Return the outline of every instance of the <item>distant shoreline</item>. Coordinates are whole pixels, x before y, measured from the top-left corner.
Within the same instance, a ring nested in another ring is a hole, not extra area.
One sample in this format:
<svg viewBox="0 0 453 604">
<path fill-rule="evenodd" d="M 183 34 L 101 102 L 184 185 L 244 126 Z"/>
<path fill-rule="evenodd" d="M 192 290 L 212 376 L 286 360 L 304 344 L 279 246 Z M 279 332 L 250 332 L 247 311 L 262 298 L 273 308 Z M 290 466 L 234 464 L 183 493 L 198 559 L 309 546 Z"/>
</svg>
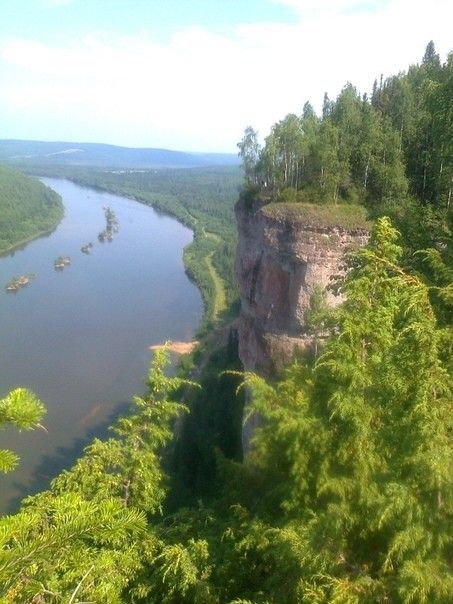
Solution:
<svg viewBox="0 0 453 604">
<path fill-rule="evenodd" d="M 25 246 L 29 243 L 37 239 L 51 235 L 56 229 L 59 225 L 62 219 L 60 219 L 59 223 L 52 228 L 39 232 L 23 240 L 17 242 L 8 248 L 4 249 L 5 250 L 0 250 L 0 257 L 8 255 Z"/>
</svg>

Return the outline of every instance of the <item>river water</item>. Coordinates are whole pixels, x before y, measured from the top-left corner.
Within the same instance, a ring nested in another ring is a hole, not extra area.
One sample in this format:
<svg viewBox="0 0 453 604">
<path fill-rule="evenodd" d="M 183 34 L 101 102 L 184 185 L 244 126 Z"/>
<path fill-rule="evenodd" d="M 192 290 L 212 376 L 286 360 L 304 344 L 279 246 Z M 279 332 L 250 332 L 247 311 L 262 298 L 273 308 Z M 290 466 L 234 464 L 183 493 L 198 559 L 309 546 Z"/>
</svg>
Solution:
<svg viewBox="0 0 453 604">
<path fill-rule="evenodd" d="M 30 243 L 23 249 L 0 259 L 0 397 L 16 386 L 30 387 L 46 405 L 47 413 L 42 422 L 47 430 L 20 432 L 9 430 L 0 433 L 0 448 L 11 448 L 22 457 L 18 468 L 7 476 L 0 475 L 0 512 L 13 511 L 22 497 L 46 487 L 53 476 L 64 467 L 68 467 L 94 435 L 103 435 L 108 424 L 127 407 L 132 395 L 141 393 L 151 356 L 148 346 L 168 340 L 190 340 L 202 316 L 201 294 L 185 275 L 182 259 L 183 248 L 192 240 L 192 232 L 172 218 L 158 214 L 151 208 L 125 198 L 80 187 L 65 180 L 45 178 L 43 182 L 62 196 L 65 209 L 65 217 L 53 233 Z M 96 235 L 106 227 L 103 206 L 111 207 L 119 220 L 119 230 L 111 242 L 99 243 Z M 15 276 L 35 273 L 29 285 L 12 294 L 5 291 L 2 285 Z M 54 271 L 53 262 L 60 255 L 70 255 L 72 264 L 62 271 Z M 80 247 L 90 241 L 94 244 L 90 255 L 82 254 Z"/>
</svg>

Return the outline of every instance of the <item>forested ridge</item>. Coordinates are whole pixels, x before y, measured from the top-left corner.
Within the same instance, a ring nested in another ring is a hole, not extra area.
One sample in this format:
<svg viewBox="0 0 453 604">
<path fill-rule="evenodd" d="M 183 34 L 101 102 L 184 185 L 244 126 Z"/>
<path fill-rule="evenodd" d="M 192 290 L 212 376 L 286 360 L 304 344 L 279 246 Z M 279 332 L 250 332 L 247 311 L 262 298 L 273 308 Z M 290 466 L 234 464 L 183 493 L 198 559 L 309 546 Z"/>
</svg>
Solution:
<svg viewBox="0 0 453 604">
<path fill-rule="evenodd" d="M 273 604 L 450 603 L 453 599 L 452 478 L 452 334 L 453 286 L 450 189 L 453 139 L 435 133 L 452 131 L 452 54 L 443 65 L 430 43 L 421 64 L 376 86 L 371 100 L 361 98 L 349 84 L 334 103 L 327 100 L 324 118 L 310 116 L 317 133 L 306 148 L 306 130 L 290 154 L 288 136 L 277 136 L 277 124 L 261 151 L 252 128 L 247 130 L 240 148 L 249 185 L 244 195 L 289 202 L 306 201 L 328 204 L 365 204 L 374 222 L 369 244 L 345 257 L 345 270 L 331 285 L 346 301 L 333 310 L 314 299 L 308 322 L 319 343 L 315 352 L 298 358 L 273 382 L 239 372 L 234 340 L 197 366 L 183 364 L 177 377 L 166 376 L 167 350 L 156 353 L 143 395 L 134 398 L 131 412 L 113 426 L 110 439 L 93 441 L 77 464 L 57 477 L 49 490 L 25 500 L 18 514 L 0 519 L 0 602 L 117 602 Z M 0 401 L 0 423 L 30 428 L 42 421 L 43 406 L 26 391 L 19 389 Z M 237 432 L 245 387 L 252 393 L 252 409 L 264 418 L 247 456 L 241 462 Z M 363 148 L 357 136 L 364 136 L 363 114 L 377 119 L 379 136 Z M 395 109 L 402 98 L 417 101 L 420 112 L 398 114 Z M 174 421 L 189 414 L 193 425 L 173 437 Z M 10 469 L 16 461 L 11 452 L 0 451 L 1 469 Z M 416 85 L 417 95 L 402 97 L 395 92 Z M 304 118 L 292 116 L 278 123 L 303 123 Z M 325 155 L 319 151 L 326 130 L 329 134 Z"/>
<path fill-rule="evenodd" d="M 8 250 L 23 242 L 54 229 L 63 216 L 63 207 L 60 197 L 53 191 L 38 181 L 4 166 L 0 166 L 0 253 Z"/>
</svg>

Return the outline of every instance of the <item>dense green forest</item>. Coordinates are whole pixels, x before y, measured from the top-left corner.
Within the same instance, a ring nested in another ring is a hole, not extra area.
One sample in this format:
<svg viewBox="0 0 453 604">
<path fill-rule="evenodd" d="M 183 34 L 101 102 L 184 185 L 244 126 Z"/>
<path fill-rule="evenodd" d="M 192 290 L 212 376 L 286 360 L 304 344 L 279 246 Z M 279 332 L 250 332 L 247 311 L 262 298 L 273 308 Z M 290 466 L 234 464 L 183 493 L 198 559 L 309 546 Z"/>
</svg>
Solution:
<svg viewBox="0 0 453 604">
<path fill-rule="evenodd" d="M 422 274 L 434 285 L 445 285 L 451 275 L 447 267 L 453 266 L 452 238 L 453 216 L 451 205 L 453 186 L 453 53 L 442 63 L 432 41 L 427 46 L 421 62 L 412 66 L 405 72 L 374 82 L 371 95 L 361 94 L 348 82 L 334 101 L 325 95 L 321 117 L 316 115 L 310 103 L 305 103 L 301 116 L 291 114 L 273 125 L 263 147 L 259 144 L 257 132 L 249 125 L 238 145 L 248 185 L 245 196 L 289 203 L 304 202 L 332 205 L 340 204 L 365 205 L 370 217 L 389 216 L 401 233 L 403 248 L 403 265 Z M 428 254 L 417 253 L 423 249 L 430 249 Z"/>
<path fill-rule="evenodd" d="M 49 491 L 27 498 L 18 514 L 0 519 L 0 602 L 65 602 L 243 604 L 358 604 L 387 603 L 448 604 L 453 600 L 452 475 L 452 349 L 453 285 L 450 192 L 453 138 L 440 133 L 452 132 L 452 55 L 442 65 L 430 43 L 421 64 L 376 86 L 371 99 L 361 98 L 349 84 L 334 103 L 326 99 L 324 117 L 313 116 L 313 138 L 303 155 L 284 151 L 291 138 L 279 137 L 280 150 L 268 164 L 270 139 L 261 151 L 251 128 L 240 143 L 250 194 L 289 202 L 364 203 L 375 221 L 369 244 L 345 257 L 345 271 L 331 286 L 346 297 L 344 303 L 332 310 L 318 302 L 309 319 L 320 340 L 317 352 L 297 359 L 273 382 L 239 372 L 233 337 L 213 355 L 169 378 L 164 371 L 169 352 L 161 349 L 155 356 L 143 395 L 135 397 L 131 411 L 113 426 L 110 439 L 93 441 L 74 467 L 55 478 Z M 29 392 L 19 389 L 0 401 L 0 423 L 29 428 L 41 422 L 42 406 Z M 251 449 L 242 462 L 238 436 L 242 399 L 246 389 L 251 393 L 252 409 L 263 417 Z M 373 115 L 379 134 L 362 148 L 359 135 L 365 137 L 363 115 Z M 16 463 L 12 452 L 1 451 L 0 466 L 4 471 Z M 181 419 L 189 414 L 190 429 L 181 432 Z M 180 207 L 195 219 L 197 210 L 187 204 Z"/>
<path fill-rule="evenodd" d="M 247 176 L 250 181 L 291 200 L 330 202 L 344 201 L 398 202 L 409 194 L 436 207 L 447 208 L 451 205 L 453 186 L 453 54 L 442 64 L 431 41 L 420 65 L 414 65 L 406 72 L 374 83 L 372 96 L 362 95 L 348 82 L 334 102 L 325 95 L 321 118 L 316 115 L 310 103 L 305 103 L 301 117 L 291 113 L 273 126 L 261 150 L 255 131 L 249 126 L 239 146 Z"/>
<path fill-rule="evenodd" d="M 63 216 L 63 206 L 60 197 L 54 192 L 38 181 L 9 168 L 0 165 L 0 253 L 7 251 L 26 241 L 51 230 L 56 226 Z"/>
</svg>

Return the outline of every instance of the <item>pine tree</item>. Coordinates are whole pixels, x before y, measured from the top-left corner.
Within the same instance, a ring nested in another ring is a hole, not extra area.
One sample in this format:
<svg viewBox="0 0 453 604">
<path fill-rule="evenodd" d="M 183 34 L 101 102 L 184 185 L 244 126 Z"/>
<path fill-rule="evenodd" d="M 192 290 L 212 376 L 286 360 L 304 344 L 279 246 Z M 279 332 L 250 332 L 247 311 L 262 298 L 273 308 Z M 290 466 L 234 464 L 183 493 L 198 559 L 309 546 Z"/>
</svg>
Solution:
<svg viewBox="0 0 453 604">
<path fill-rule="evenodd" d="M 427 45 L 423 58 L 422 62 L 424 65 L 439 66 L 440 64 L 440 60 L 439 55 L 436 53 L 434 41 L 432 39 Z"/>
<path fill-rule="evenodd" d="M 168 361 L 168 350 L 164 348 L 156 352 L 148 378 L 148 393 L 143 397 L 134 397 L 135 412 L 120 419 L 112 430 L 115 436 L 104 442 L 96 439 L 72 470 L 64 472 L 53 482 L 51 490 L 28 498 L 18 514 L 0 519 L 0 602 L 43 603 L 90 601 L 116 603 L 124 602 L 123 592 L 140 572 L 148 556 L 157 556 L 164 546 L 155 529 L 147 520 L 160 513 L 166 489 L 166 477 L 161 466 L 160 453 L 172 436 L 173 423 L 184 407 L 170 398 L 179 388 L 191 383 L 176 377 L 168 378 L 163 370 Z"/>
</svg>

